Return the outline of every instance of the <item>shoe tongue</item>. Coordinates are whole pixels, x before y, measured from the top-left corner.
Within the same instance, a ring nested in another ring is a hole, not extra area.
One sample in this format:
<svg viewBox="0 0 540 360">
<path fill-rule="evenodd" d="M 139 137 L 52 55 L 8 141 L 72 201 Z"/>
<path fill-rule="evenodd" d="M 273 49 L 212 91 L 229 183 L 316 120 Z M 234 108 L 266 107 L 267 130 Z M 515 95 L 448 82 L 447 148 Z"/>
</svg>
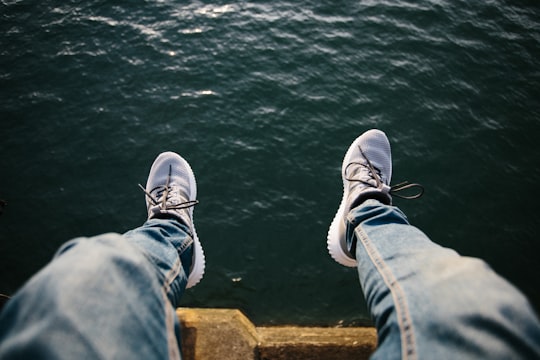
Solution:
<svg viewBox="0 0 540 360">
<path fill-rule="evenodd" d="M 391 177 L 391 169 L 388 169 L 387 160 L 389 155 L 379 146 L 375 146 L 372 144 L 365 144 L 362 148 L 365 155 L 369 160 L 371 164 L 375 169 L 380 179 L 384 184 L 389 185 L 390 181 L 390 178 L 386 178 L 386 176 Z"/>
<path fill-rule="evenodd" d="M 350 179 L 360 181 L 364 183 L 368 183 L 373 186 L 377 188 L 377 182 L 374 178 L 374 176 L 380 176 L 376 173 L 370 175 L 371 171 L 366 161 L 362 161 L 362 163 L 352 164 L 349 168 L 347 176 Z"/>
<path fill-rule="evenodd" d="M 166 207 L 177 205 L 189 201 L 188 195 L 184 193 L 182 187 L 175 184 L 171 184 L 173 185 L 169 185 L 168 189 L 160 189 L 156 196 L 160 207 L 161 207 L 165 196 L 168 196 L 165 200 Z"/>
</svg>

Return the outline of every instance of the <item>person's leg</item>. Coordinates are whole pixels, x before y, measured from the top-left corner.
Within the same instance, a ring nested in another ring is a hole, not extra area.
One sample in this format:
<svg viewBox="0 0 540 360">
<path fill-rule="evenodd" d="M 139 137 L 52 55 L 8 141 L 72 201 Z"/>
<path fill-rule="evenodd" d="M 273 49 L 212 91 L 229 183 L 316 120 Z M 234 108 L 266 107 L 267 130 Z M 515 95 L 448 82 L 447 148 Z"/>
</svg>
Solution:
<svg viewBox="0 0 540 360">
<path fill-rule="evenodd" d="M 0 359 L 19 358 L 37 359 L 42 358 L 74 359 L 95 358 L 110 359 L 114 358 L 123 359 L 143 358 L 152 359 L 178 358 L 178 325 L 171 302 L 180 298 L 187 281 L 186 272 L 191 264 L 192 240 L 179 223 L 173 220 L 151 220 L 142 227 L 124 236 L 117 234 L 106 234 L 90 238 L 79 238 L 66 243 L 58 252 L 52 262 L 30 280 L 7 304 L 0 316 Z M 180 244 L 181 257 L 168 238 Z"/>
<path fill-rule="evenodd" d="M 391 193 L 419 185 L 400 184 L 394 187 L 389 187 L 392 171 L 390 145 L 384 132 L 371 130 L 357 138 L 349 148 L 343 161 L 342 174 L 344 189 L 342 201 L 330 228 L 328 236 L 328 249 L 332 257 L 339 263 L 346 266 L 357 267 L 362 287 L 379 336 L 379 346 L 373 358 L 438 358 L 540 358 L 540 326 L 532 308 L 522 294 L 496 274 L 483 261 L 459 256 L 455 251 L 435 245 L 418 229 L 410 225 L 402 212 L 391 205 Z"/>
<path fill-rule="evenodd" d="M 32 278 L 7 304 L 0 315 L 0 358 L 60 358 L 71 359 L 98 358 L 131 359 L 135 358 L 154 359 L 179 358 L 179 326 L 174 311 L 186 286 L 192 286 L 200 280 L 204 266 L 204 257 L 193 225 L 192 208 L 196 194 L 194 177 L 186 162 L 176 154 L 166 153 L 157 158 L 151 170 L 147 186 L 149 220 L 142 226 L 123 235 L 110 233 L 90 238 L 76 238 L 62 246 L 50 264 Z"/>
<path fill-rule="evenodd" d="M 531 359 L 540 357 L 540 326 L 533 310 L 523 295 L 495 273 L 482 260 L 460 256 L 451 249 L 444 248 L 430 241 L 424 233 L 409 224 L 403 213 L 397 208 L 383 204 L 376 200 L 367 200 L 348 214 L 348 235 L 352 244 L 356 240 L 356 256 L 360 281 L 379 336 L 379 346 L 373 358 L 404 358 L 515 359 Z"/>
</svg>

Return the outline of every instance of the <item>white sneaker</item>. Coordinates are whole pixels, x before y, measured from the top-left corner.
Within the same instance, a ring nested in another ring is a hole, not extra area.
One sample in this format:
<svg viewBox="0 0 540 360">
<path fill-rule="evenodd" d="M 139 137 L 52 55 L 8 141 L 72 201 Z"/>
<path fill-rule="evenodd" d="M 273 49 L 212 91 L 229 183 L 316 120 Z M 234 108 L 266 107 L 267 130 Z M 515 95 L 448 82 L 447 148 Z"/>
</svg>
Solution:
<svg viewBox="0 0 540 360">
<path fill-rule="evenodd" d="M 419 197 L 423 194 L 423 188 L 417 184 L 402 183 L 390 188 L 392 172 L 392 164 L 390 142 L 383 131 L 372 129 L 364 133 L 353 141 L 344 158 L 342 166 L 343 194 L 341 203 L 329 229 L 327 240 L 327 248 L 332 258 L 344 266 L 357 267 L 357 261 L 354 254 L 349 253 L 346 240 L 346 217 L 350 210 L 359 205 L 368 199 L 375 199 L 386 205 L 392 205 L 392 195 L 397 191 L 416 187 L 420 188 L 420 192 L 410 196 L 396 196 L 408 199 L 413 199 Z"/>
<path fill-rule="evenodd" d="M 146 194 L 146 202 L 148 213 L 148 219 L 163 217 L 173 217 L 188 226 L 191 232 L 194 242 L 192 267 L 188 277 L 187 288 L 194 286 L 202 279 L 204 273 L 205 263 L 204 253 L 196 232 L 193 221 L 193 208 L 198 202 L 196 199 L 197 193 L 197 189 L 195 177 L 189 163 L 179 155 L 173 152 L 163 152 L 155 160 L 151 168 L 145 189 L 139 185 Z"/>
</svg>

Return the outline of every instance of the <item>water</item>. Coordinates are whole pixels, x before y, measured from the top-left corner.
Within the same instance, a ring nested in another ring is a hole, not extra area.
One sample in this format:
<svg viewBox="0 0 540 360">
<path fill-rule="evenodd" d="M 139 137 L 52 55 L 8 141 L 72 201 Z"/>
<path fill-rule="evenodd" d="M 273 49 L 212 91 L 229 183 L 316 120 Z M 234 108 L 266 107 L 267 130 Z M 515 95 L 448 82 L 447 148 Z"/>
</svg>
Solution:
<svg viewBox="0 0 540 360">
<path fill-rule="evenodd" d="M 377 126 L 387 132 L 394 148 L 394 181 L 419 181 L 427 188 L 424 198 L 412 202 L 396 201 L 413 222 L 437 242 L 467 255 L 480 257 L 527 294 L 536 307 L 540 306 L 538 221 L 540 129 L 540 39 L 539 6 L 533 2 L 399 1 L 318 2 L 314 1 L 193 2 L 157 1 L 2 1 L 0 7 L 0 138 L 0 198 L 9 202 L 0 220 L 0 292 L 12 293 L 51 258 L 58 246 L 70 238 L 112 231 L 123 232 L 145 221 L 144 198 L 136 183 L 144 183 L 151 163 L 159 152 L 173 149 L 189 159 L 198 180 L 200 205 L 195 210 L 197 229 L 207 255 L 207 272 L 201 284 L 186 293 L 183 306 L 240 308 L 258 324 L 362 324 L 370 322 L 355 271 L 336 265 L 324 249 L 327 229 L 341 198 L 340 165 L 349 143 L 364 130 Z"/>
</svg>

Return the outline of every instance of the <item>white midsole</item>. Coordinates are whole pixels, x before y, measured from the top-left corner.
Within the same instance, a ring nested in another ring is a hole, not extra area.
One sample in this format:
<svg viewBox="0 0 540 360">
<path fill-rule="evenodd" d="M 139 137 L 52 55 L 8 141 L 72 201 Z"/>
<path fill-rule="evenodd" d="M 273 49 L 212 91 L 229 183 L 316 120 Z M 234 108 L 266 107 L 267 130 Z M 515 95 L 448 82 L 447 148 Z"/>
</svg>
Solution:
<svg viewBox="0 0 540 360">
<path fill-rule="evenodd" d="M 191 270 L 188 277 L 186 288 L 194 287 L 202 278 L 204 274 L 205 266 L 205 258 L 203 250 L 196 231 L 193 219 L 193 206 L 189 210 L 191 221 L 191 229 L 193 237 L 193 261 L 192 265 Z M 195 200 L 197 196 L 197 189 L 196 180 L 193 172 L 188 162 L 182 158 L 183 161 L 188 170 L 190 187 L 191 192 L 189 200 Z"/>
<path fill-rule="evenodd" d="M 327 248 L 331 256 L 334 260 L 342 265 L 349 267 L 357 267 L 357 261 L 345 253 L 341 245 L 341 241 L 345 241 L 346 232 L 345 215 L 346 217 L 345 210 L 346 203 L 348 196 L 348 188 L 343 171 L 350 162 L 350 159 L 360 137 L 359 135 L 351 145 L 343 159 L 342 168 L 343 194 L 341 202 L 328 231 L 327 242 Z"/>
</svg>

